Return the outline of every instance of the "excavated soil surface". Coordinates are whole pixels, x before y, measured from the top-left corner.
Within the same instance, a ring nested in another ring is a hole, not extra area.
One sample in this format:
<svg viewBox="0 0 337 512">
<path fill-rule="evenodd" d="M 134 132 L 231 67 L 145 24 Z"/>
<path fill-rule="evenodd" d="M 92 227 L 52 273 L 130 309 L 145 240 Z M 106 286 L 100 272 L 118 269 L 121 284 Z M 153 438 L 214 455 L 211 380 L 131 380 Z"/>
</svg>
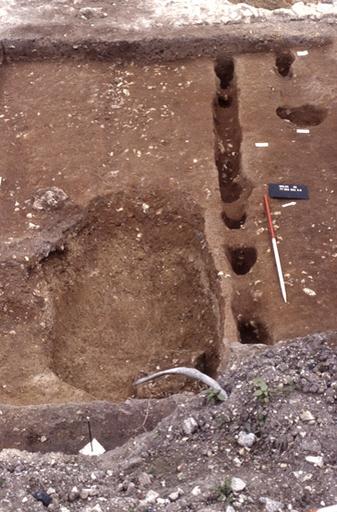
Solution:
<svg viewBox="0 0 337 512">
<path fill-rule="evenodd" d="M 337 122 L 336 113 L 336 90 L 330 70 L 335 66 L 335 54 L 333 48 L 324 51 L 311 50 L 303 57 L 295 51 L 282 51 L 275 55 L 242 56 L 236 59 L 219 58 L 216 69 L 221 84 L 214 105 L 216 136 L 216 162 L 219 173 L 219 184 L 223 204 L 223 220 L 228 230 L 225 240 L 225 252 L 232 270 L 234 291 L 232 305 L 242 343 L 273 343 L 289 337 L 334 328 L 335 321 L 331 305 L 337 301 L 337 290 L 331 276 L 337 271 L 335 197 L 336 193 L 335 150 L 331 137 Z M 287 305 L 281 299 L 273 257 L 271 251 L 262 198 L 269 183 L 290 184 L 294 183 L 307 185 L 309 189 L 309 200 L 271 199 L 271 209 L 278 240 L 288 299 Z"/>
<path fill-rule="evenodd" d="M 181 64 L 148 67 L 124 66 L 95 62 L 66 62 L 59 63 L 16 64 L 3 68 L 3 114 L 1 118 L 5 150 L 0 163 L 2 178 L 3 243 L 3 313 L 7 321 L 2 324 L 4 342 L 2 346 L 3 376 L 2 400 L 7 403 L 26 404 L 101 399 L 119 401 L 135 393 L 131 383 L 142 373 L 176 365 L 193 365 L 213 375 L 218 365 L 222 315 L 219 309 L 220 293 L 215 269 L 205 236 L 202 204 L 216 186 L 216 177 L 207 180 L 206 153 L 213 160 L 213 135 L 210 128 L 206 140 L 202 132 L 194 141 L 188 123 L 203 124 L 203 112 L 188 113 L 192 96 L 202 99 L 207 95 L 200 72 L 209 63 Z M 198 159 L 201 176 L 190 185 Z M 43 197 L 54 192 L 61 195 L 49 204 Z M 171 384 L 166 391 L 177 391 L 184 383 L 180 380 L 177 385 Z M 148 387 L 141 390 L 141 396 L 153 395 Z M 166 390 L 157 387 L 154 394 L 162 397 Z M 205 140 L 205 148 L 197 149 L 201 138 Z M 207 114 L 212 128 L 210 100 Z"/>
<path fill-rule="evenodd" d="M 178 365 L 194 366 L 214 376 L 225 363 L 230 342 L 274 344 L 281 340 L 336 328 L 335 307 L 337 295 L 334 279 L 337 257 L 335 202 L 336 185 L 334 132 L 337 122 L 334 46 L 312 50 L 303 58 L 293 51 L 233 57 L 220 55 L 216 61 L 201 59 L 146 65 L 75 59 L 4 64 L 0 70 L 1 96 L 0 130 L 3 149 L 0 156 L 1 294 L 1 403 L 30 405 L 99 400 L 120 401 L 136 394 L 132 384 L 139 375 Z M 261 198 L 269 181 L 308 184 L 311 198 L 283 208 L 285 201 L 271 201 L 289 300 L 284 305 L 279 290 Z M 139 389 L 139 397 L 162 397 L 189 387 L 184 380 L 170 379 Z M 269 142 L 266 148 L 255 147 L 260 142 Z M 296 132 L 309 127 L 309 134 Z"/>
<path fill-rule="evenodd" d="M 157 193 L 137 202 L 122 195 L 99 200 L 90 206 L 85 228 L 65 246 L 65 255 L 52 257 L 44 267 L 49 293 L 54 301 L 52 340 L 52 369 L 60 378 L 73 386 L 84 390 L 94 398 L 117 401 L 125 399 L 133 393 L 132 382 L 141 373 L 170 366 L 195 366 L 206 373 L 215 374 L 218 362 L 217 347 L 219 342 L 218 327 L 218 308 L 211 282 L 216 280 L 212 263 L 208 257 L 200 215 L 186 212 L 186 207 L 173 207 L 174 201 Z M 177 391 L 171 384 L 170 391 Z"/>
</svg>

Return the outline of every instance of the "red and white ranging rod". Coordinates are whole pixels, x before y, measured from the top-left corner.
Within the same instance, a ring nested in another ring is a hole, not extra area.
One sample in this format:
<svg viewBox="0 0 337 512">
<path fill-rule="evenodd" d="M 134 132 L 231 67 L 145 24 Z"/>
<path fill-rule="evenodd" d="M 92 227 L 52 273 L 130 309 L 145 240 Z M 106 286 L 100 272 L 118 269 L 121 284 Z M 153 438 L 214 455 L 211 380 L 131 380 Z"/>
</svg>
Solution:
<svg viewBox="0 0 337 512">
<path fill-rule="evenodd" d="M 272 220 L 269 202 L 268 195 L 264 193 L 264 206 L 268 222 L 268 226 L 269 232 L 271 239 L 274 256 L 276 265 L 279 282 L 282 295 L 283 299 L 286 304 L 287 298 L 285 285 L 283 273 L 277 244 L 276 237 L 273 225 Z"/>
</svg>

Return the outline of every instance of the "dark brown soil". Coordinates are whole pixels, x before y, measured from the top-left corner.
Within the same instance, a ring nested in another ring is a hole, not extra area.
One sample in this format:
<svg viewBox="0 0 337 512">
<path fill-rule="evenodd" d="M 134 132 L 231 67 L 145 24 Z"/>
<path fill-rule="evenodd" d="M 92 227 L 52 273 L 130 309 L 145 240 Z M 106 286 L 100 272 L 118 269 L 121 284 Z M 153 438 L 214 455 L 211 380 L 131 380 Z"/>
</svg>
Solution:
<svg viewBox="0 0 337 512">
<path fill-rule="evenodd" d="M 173 199 L 168 199 L 165 193 L 156 192 L 139 199 L 125 195 L 109 196 L 94 202 L 89 208 L 85 227 L 77 237 L 66 242 L 64 256 L 51 258 L 42 266 L 55 319 L 51 331 L 52 345 L 51 366 L 55 373 L 65 382 L 84 390 L 94 398 L 116 401 L 123 400 L 134 393 L 132 382 L 141 374 L 173 366 L 195 366 L 204 372 L 214 375 L 218 364 L 219 326 L 218 306 L 214 292 L 215 273 L 209 255 L 203 231 L 203 221 L 199 213 Z M 170 387 L 170 391 L 176 391 L 184 385 L 181 380 Z"/>
<path fill-rule="evenodd" d="M 329 70 L 334 64 L 333 52 L 326 52 L 322 71 L 321 52 L 310 51 L 307 61 L 297 57 L 294 51 L 287 55 L 288 69 L 280 67 L 280 54 L 237 58 L 232 81 L 218 93 L 222 97 L 231 96 L 231 105 L 225 108 L 215 101 L 215 122 L 217 137 L 217 166 L 219 171 L 221 195 L 224 203 L 223 220 L 230 233 L 231 245 L 227 244 L 226 251 L 236 278 L 232 306 L 242 343 L 262 342 L 269 343 L 294 335 L 334 328 L 335 322 L 331 305 L 337 301 L 336 288 L 331 276 L 336 272 L 336 241 L 333 235 L 336 222 L 333 197 L 336 193 L 336 182 L 334 170 L 335 149 L 330 137 L 336 123 L 336 91 Z M 310 201 L 298 201 L 286 208 L 281 207 L 291 200 L 272 200 L 272 212 L 279 240 L 279 246 L 288 295 L 288 304 L 282 304 L 262 203 L 267 183 L 303 183 L 309 185 Z M 310 127 L 309 134 L 303 136 L 295 131 L 297 127 Z M 267 141 L 269 148 L 257 148 L 254 143 Z"/>
<path fill-rule="evenodd" d="M 0 432 L 1 430 L 0 445 L 1 449 L 10 447 L 15 449 L 36 452 L 58 452 L 76 454 L 88 442 L 88 425 L 87 420 L 89 416 L 92 435 L 99 440 L 107 451 L 123 444 L 133 437 L 153 429 L 160 420 L 173 412 L 179 403 L 184 403 L 191 395 L 174 395 L 168 398 L 148 400 L 131 399 L 120 404 L 115 404 L 110 401 L 93 401 L 80 404 L 76 403 L 48 404 L 28 406 L 11 406 L 1 405 Z"/>
<path fill-rule="evenodd" d="M 282 119 L 287 120 L 296 125 L 304 127 L 311 126 L 317 126 L 323 122 L 327 115 L 327 109 L 317 106 L 308 104 L 297 107 L 278 107 L 276 110 L 277 115 Z"/>
<path fill-rule="evenodd" d="M 310 50 L 308 57 L 279 61 L 281 53 L 218 58 L 217 62 L 201 59 L 146 66 L 77 60 L 11 64 L 2 66 L 2 112 L 0 122 L 3 149 L 0 157 L 1 199 L 2 346 L 1 351 L 3 386 L 0 392 L 2 402 L 20 404 L 59 402 L 98 399 L 119 400 L 133 394 L 132 381 L 141 373 L 180 364 L 193 365 L 213 375 L 219 361 L 224 365 L 230 341 L 271 344 L 290 337 L 335 328 L 336 287 L 332 277 L 336 271 L 335 214 L 334 208 L 336 151 L 332 140 L 336 121 L 335 53 L 333 48 Z M 286 209 L 272 201 L 273 218 L 281 221 L 277 230 L 289 301 L 286 305 L 281 300 L 261 199 L 269 181 L 308 184 L 311 198 Z M 70 197 L 62 208 L 34 209 L 34 202 L 39 190 L 57 186 Z M 184 382 L 173 381 L 155 389 L 158 396 L 181 389 Z M 289 116 L 311 124 L 309 135 L 299 135 Z M 286 107 L 289 119 L 280 119 L 276 111 Z M 268 140 L 269 149 L 257 149 L 254 143 Z M 151 386 L 141 392 L 152 396 Z"/>
<path fill-rule="evenodd" d="M 283 77 L 291 77 L 292 75 L 292 65 L 294 62 L 296 58 L 293 51 L 292 51 L 288 49 L 283 49 L 285 50 L 278 51 L 276 54 L 275 63 L 275 67 L 278 73 Z"/>
<path fill-rule="evenodd" d="M 0 51 L 0 404 L 0 511 L 33 512 L 46 509 L 34 496 L 43 490 L 53 499 L 50 510 L 122 512 L 151 510 L 221 512 L 229 505 L 244 512 L 267 510 L 266 499 L 277 500 L 276 508 L 301 512 L 336 503 L 336 333 L 311 334 L 336 328 L 336 164 L 335 134 L 337 122 L 336 47 L 318 47 L 335 35 L 335 27 L 319 23 L 285 22 L 248 25 L 174 27 L 157 25 L 148 31 L 145 5 L 133 1 L 91 3 L 107 7 L 107 18 L 82 19 L 79 15 L 80 3 L 17 0 L 19 11 L 11 10 L 20 23 L 12 30 L 5 19 Z M 282 202 L 271 200 L 288 295 L 288 305 L 280 295 L 261 198 L 269 181 L 307 183 L 311 199 L 283 209 Z M 181 390 L 200 390 L 184 380 L 170 377 L 135 390 L 131 382 L 141 374 L 184 363 L 216 376 L 230 398 L 218 404 L 211 393 L 174 395 L 167 398 L 139 400 L 132 397 L 164 397 Z M 3 448 L 75 454 L 88 441 L 87 416 L 95 436 L 107 450 L 126 445 L 97 459 L 59 454 L 25 454 Z M 288 0 L 253 0 L 255 5 L 271 8 L 289 5 Z M 237 442 L 241 431 L 256 435 L 251 450 Z M 233 476 L 245 480 L 245 489 L 238 493 L 228 488 Z M 144 503 L 150 489 L 159 493 L 152 504 Z M 192 419 L 196 427 L 192 435 L 186 434 L 185 423 Z M 268 149 L 256 149 L 255 142 L 269 141 Z M 296 49 L 310 50 L 306 58 L 298 58 Z M 309 135 L 299 134 L 295 128 L 310 127 Z M 56 192 L 61 201 L 50 199 Z"/>
<path fill-rule="evenodd" d="M 2 299 L 7 321 L 3 325 L 2 357 L 5 361 L 2 396 L 4 402 L 23 404 L 104 398 L 112 400 L 122 399 L 134 393 L 132 382 L 142 372 L 179 364 L 194 365 L 209 373 L 216 371 L 223 313 L 219 307 L 219 287 L 204 231 L 203 207 L 216 188 L 216 173 L 209 179 L 207 161 L 213 162 L 213 140 L 210 105 L 214 87 L 200 70 L 209 69 L 213 79 L 212 63 L 179 64 L 145 67 L 64 61 L 60 63 L 19 64 L 3 68 L 3 100 L 6 117 L 1 118 L 4 150 L 1 161 L 3 224 L 3 266 L 5 289 Z M 70 198 L 63 209 L 34 210 L 36 191 L 52 186 L 62 188 Z M 188 132 L 191 118 L 195 126 L 205 125 L 205 106 L 210 128 L 205 135 L 198 129 L 203 145 Z M 190 101 L 194 99 L 202 103 L 202 108 L 191 116 Z M 180 380 L 167 388 L 176 391 L 185 384 Z M 112 194 L 104 199 L 94 199 L 108 192 Z M 44 263 L 36 268 L 36 261 L 42 258 Z M 152 394 L 149 386 L 142 394 Z M 164 387 L 155 394 L 163 395 Z M 13 295 L 14 305 L 8 306 Z"/>
</svg>

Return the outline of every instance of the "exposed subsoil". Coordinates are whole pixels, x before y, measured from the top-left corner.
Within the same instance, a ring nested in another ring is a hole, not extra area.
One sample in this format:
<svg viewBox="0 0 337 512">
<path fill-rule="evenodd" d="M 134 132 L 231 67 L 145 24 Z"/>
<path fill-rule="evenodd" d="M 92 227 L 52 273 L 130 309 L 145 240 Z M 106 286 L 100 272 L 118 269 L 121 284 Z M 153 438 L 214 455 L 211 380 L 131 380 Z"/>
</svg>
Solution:
<svg viewBox="0 0 337 512">
<path fill-rule="evenodd" d="M 3 376 L 2 399 L 5 403 L 26 404 L 98 399 L 119 400 L 133 395 L 132 382 L 140 373 L 177 365 L 193 365 L 214 376 L 219 361 L 225 362 L 222 338 L 238 339 L 245 344 L 262 343 L 271 344 L 290 337 L 335 328 L 336 287 L 331 277 L 336 271 L 336 244 L 334 240 L 335 148 L 331 141 L 335 119 L 334 47 L 326 47 L 301 58 L 293 51 L 267 55 L 232 57 L 220 56 L 215 63 L 206 59 L 148 66 L 76 61 L 17 63 L 2 66 L 2 154 L 0 158 L 3 291 Z M 290 303 L 281 301 L 261 200 L 265 185 L 271 181 L 296 182 L 309 184 L 310 200 L 285 208 L 273 201 L 273 215 L 279 224 L 280 249 Z M 41 196 L 60 190 L 59 202 L 41 204 Z M 171 386 L 166 390 L 155 384 L 156 395 L 181 388 Z M 296 134 L 297 126 L 310 126 L 310 134 Z M 254 143 L 267 140 L 270 148 L 258 149 Z"/>
<path fill-rule="evenodd" d="M 62 380 L 87 392 L 92 398 L 121 401 L 134 393 L 132 382 L 142 373 L 173 366 L 194 366 L 206 373 L 215 375 L 219 360 L 218 353 L 220 331 L 218 306 L 214 286 L 216 279 L 215 270 L 208 252 L 200 213 L 193 212 L 193 205 L 184 204 L 157 191 L 138 200 L 121 194 L 106 197 L 90 205 L 84 229 L 74 238 L 65 242 L 64 256 L 55 255 L 42 265 L 50 299 L 53 304 L 53 321 L 50 329 L 51 345 L 51 367 Z M 181 381 L 177 388 L 170 386 L 169 391 L 178 391 Z"/>
<path fill-rule="evenodd" d="M 236 59 L 234 72 L 224 65 L 218 67 L 219 84 L 218 99 L 215 103 L 216 150 L 220 189 L 224 205 L 223 220 L 229 230 L 225 250 L 235 276 L 232 304 L 240 333 L 244 333 L 243 343 L 261 342 L 272 343 L 280 339 L 321 330 L 333 329 L 335 324 L 334 315 L 331 305 L 337 302 L 336 287 L 331 277 L 337 271 L 335 199 L 336 187 L 335 163 L 336 154 L 331 138 L 336 122 L 336 91 L 329 70 L 335 67 L 335 52 L 331 49 L 323 53 L 312 50 L 306 57 L 300 57 L 294 52 L 282 52 L 276 56 L 243 56 Z M 309 201 L 271 200 L 272 213 L 279 242 L 279 247 L 288 296 L 288 305 L 278 298 L 279 288 L 269 242 L 262 202 L 262 197 L 268 183 L 290 183 L 307 184 L 310 196 Z M 268 143 L 266 148 L 256 147 L 256 143 Z M 233 76 L 227 85 L 225 78 Z M 306 128 L 307 134 L 298 131 Z"/>
<path fill-rule="evenodd" d="M 118 400 L 133 394 L 132 381 L 142 372 L 179 364 L 192 364 L 213 375 L 218 364 L 223 318 L 219 283 L 205 235 L 204 207 L 212 200 L 209 211 L 219 207 L 216 172 L 209 176 L 209 168 L 214 166 L 211 99 L 214 91 L 214 78 L 211 62 L 180 63 L 150 67 L 122 66 L 100 62 L 65 62 L 61 63 L 16 64 L 3 67 L 3 151 L 0 165 L 2 178 L 2 232 L 3 310 L 4 314 L 2 356 L 4 360 L 2 398 L 4 403 L 29 404 L 99 399 Z M 199 101 L 200 108 L 191 114 L 190 102 Z M 211 229 L 221 231 L 222 225 L 220 217 Z M 190 131 L 191 123 L 198 132 L 197 138 Z M 208 68 L 212 82 L 203 74 Z M 205 123 L 210 128 L 204 134 Z"/>
</svg>

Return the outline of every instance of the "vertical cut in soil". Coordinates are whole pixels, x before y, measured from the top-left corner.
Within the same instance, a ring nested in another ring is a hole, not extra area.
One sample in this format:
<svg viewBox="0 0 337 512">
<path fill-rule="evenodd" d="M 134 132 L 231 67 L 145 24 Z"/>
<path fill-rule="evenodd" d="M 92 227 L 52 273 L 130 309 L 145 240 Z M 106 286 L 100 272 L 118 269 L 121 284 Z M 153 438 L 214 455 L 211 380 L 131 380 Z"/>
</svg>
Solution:
<svg viewBox="0 0 337 512">
<path fill-rule="evenodd" d="M 220 81 L 220 89 L 224 90 L 229 88 L 234 78 L 234 61 L 232 57 L 228 56 L 220 56 L 217 60 L 215 66 L 215 72 Z"/>
<path fill-rule="evenodd" d="M 238 318 L 237 325 L 240 341 L 240 342 L 244 344 L 271 344 L 270 336 L 268 330 L 262 321 L 255 319 L 250 319 L 243 316 Z"/>
<path fill-rule="evenodd" d="M 257 250 L 253 247 L 247 247 L 243 246 L 241 247 L 227 247 L 226 252 L 229 261 L 234 272 L 238 275 L 243 275 L 248 273 L 256 262 L 257 258 Z"/>
<path fill-rule="evenodd" d="M 187 208 L 157 192 L 143 200 L 123 195 L 96 200 L 89 208 L 85 229 L 67 243 L 68 250 L 62 258 L 55 257 L 45 263 L 44 271 L 54 305 L 54 316 L 52 370 L 65 382 L 85 391 L 95 398 L 118 401 L 133 395 L 133 381 L 142 374 L 175 366 L 194 366 L 214 376 L 218 363 L 218 345 L 220 337 L 219 314 L 216 296 L 216 275 L 204 239 L 202 218 L 192 204 Z M 150 395 L 159 396 L 185 389 L 186 380 L 176 378 L 155 386 L 148 391 Z"/>
<path fill-rule="evenodd" d="M 273 337 L 266 321 L 263 317 L 264 309 L 256 298 L 251 292 L 249 287 L 249 283 L 246 281 L 237 289 L 232 301 L 232 309 L 233 315 L 236 320 L 238 339 L 242 344 L 264 344 L 269 345 L 273 344 Z"/>
<path fill-rule="evenodd" d="M 222 96 L 218 95 L 217 98 L 218 103 L 219 107 L 224 108 L 228 108 L 232 105 L 232 101 L 233 101 L 232 97 L 225 95 Z"/>
<path fill-rule="evenodd" d="M 280 106 L 276 110 L 276 114 L 282 119 L 289 121 L 294 124 L 298 126 L 317 126 L 323 122 L 327 115 L 327 109 L 325 108 L 309 104 L 307 104 L 297 107 Z"/>
<path fill-rule="evenodd" d="M 225 212 L 222 213 L 222 218 L 225 225 L 230 229 L 239 229 L 244 226 L 247 217 L 246 213 L 242 214 L 242 215 L 237 217 L 232 215 L 232 216 L 229 215 Z"/>
<path fill-rule="evenodd" d="M 247 179 L 241 174 L 241 160 L 240 149 L 242 137 L 238 111 L 238 97 L 235 77 L 234 60 L 229 57 L 219 57 L 215 64 L 215 72 L 217 79 L 217 89 L 213 104 L 213 111 L 215 134 L 215 160 L 218 171 L 219 181 L 219 185 L 222 201 L 225 203 L 234 203 L 250 194 L 251 187 Z"/>
<path fill-rule="evenodd" d="M 288 50 L 280 50 L 276 55 L 275 65 L 278 72 L 282 77 L 291 77 L 292 75 L 291 67 L 293 63 L 295 60 L 295 56 L 292 51 Z"/>
</svg>

